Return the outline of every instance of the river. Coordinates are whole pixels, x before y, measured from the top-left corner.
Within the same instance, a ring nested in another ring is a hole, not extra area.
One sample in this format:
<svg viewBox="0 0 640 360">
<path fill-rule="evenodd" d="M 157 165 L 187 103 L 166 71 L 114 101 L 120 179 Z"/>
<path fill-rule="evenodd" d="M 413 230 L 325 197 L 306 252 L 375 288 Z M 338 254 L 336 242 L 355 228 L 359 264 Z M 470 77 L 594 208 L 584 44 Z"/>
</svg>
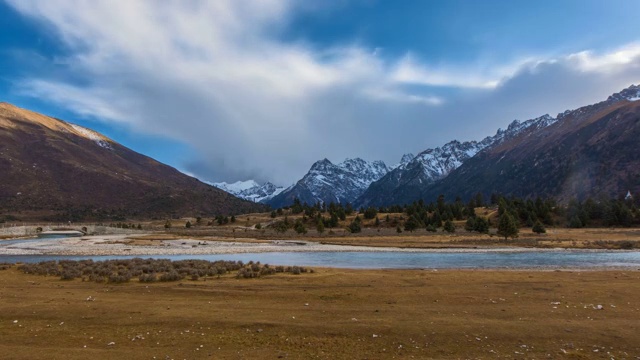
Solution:
<svg viewBox="0 0 640 360">
<path fill-rule="evenodd" d="M 442 252 L 396 252 L 392 251 L 376 252 L 277 252 L 210 255 L 165 255 L 143 256 L 63 256 L 41 255 L 0 255 L 0 262 L 34 262 L 67 259 L 71 260 L 90 259 L 96 260 L 138 258 L 162 258 L 174 260 L 192 259 L 215 260 L 257 261 L 277 265 L 292 265 L 324 267 L 371 269 L 507 269 L 554 268 L 563 269 L 578 268 L 582 269 L 619 268 L 640 269 L 640 251 L 585 250 L 528 250 L 526 251 L 473 252 L 446 251 Z"/>
</svg>

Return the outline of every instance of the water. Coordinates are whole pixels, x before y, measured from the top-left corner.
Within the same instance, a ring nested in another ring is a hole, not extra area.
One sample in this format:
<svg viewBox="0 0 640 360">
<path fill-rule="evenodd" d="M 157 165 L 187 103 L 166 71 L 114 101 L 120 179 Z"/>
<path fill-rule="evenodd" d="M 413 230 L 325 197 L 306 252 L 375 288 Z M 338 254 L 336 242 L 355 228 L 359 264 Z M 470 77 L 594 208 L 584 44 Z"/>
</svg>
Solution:
<svg viewBox="0 0 640 360">
<path fill-rule="evenodd" d="M 90 259 L 97 260 L 139 258 L 159 258 L 175 260 L 193 259 L 214 260 L 255 261 L 276 265 L 295 265 L 315 267 L 353 268 L 368 269 L 513 269 L 536 268 L 587 268 L 620 267 L 640 270 L 640 251 L 568 250 L 547 251 L 463 252 L 396 252 L 392 251 L 382 252 L 282 252 L 211 255 L 169 255 L 139 256 L 70 256 L 24 255 L 16 256 L 0 255 L 0 262 L 34 262 L 65 259 L 72 260 Z"/>
</svg>

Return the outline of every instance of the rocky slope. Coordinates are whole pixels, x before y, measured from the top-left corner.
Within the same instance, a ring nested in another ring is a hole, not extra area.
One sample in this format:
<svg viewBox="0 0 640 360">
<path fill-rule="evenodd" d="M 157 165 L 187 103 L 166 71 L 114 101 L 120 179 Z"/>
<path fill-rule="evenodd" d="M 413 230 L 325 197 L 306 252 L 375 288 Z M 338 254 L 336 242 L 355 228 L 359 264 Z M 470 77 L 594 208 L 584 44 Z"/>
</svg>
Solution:
<svg viewBox="0 0 640 360">
<path fill-rule="evenodd" d="M 474 141 L 461 142 L 454 140 L 440 147 L 423 151 L 406 164 L 397 167 L 380 179 L 372 184 L 355 202 L 356 206 L 361 207 L 376 206 L 407 203 L 414 200 L 426 187 L 447 176 L 454 170 L 483 150 L 497 145 L 514 138 L 525 132 L 538 130 L 552 124 L 557 120 L 547 115 L 523 122 L 515 120 L 505 130 L 499 129 L 494 136 L 487 137 L 480 142 Z"/>
<path fill-rule="evenodd" d="M 51 219 L 66 220 L 156 217 L 225 214 L 263 210 L 264 207 L 237 198 L 143 155 L 135 152 L 92 130 L 10 105 L 6 103 L 0 103 L 0 212 L 12 213 L 30 211 L 45 214 Z"/>
<path fill-rule="evenodd" d="M 552 196 L 563 202 L 575 197 L 584 198 L 589 196 L 622 197 L 630 190 L 632 194 L 640 193 L 640 116 L 640 86 L 632 86 L 611 96 L 605 101 L 559 114 L 556 121 L 548 126 L 523 132 L 492 147 L 470 159 L 445 178 L 415 194 L 414 198 L 434 199 L 441 193 L 452 199 L 458 195 L 467 198 L 478 192 L 486 194 L 497 193 L 526 197 L 533 196 Z"/>
<path fill-rule="evenodd" d="M 297 183 L 266 202 L 274 208 L 290 205 L 296 197 L 302 202 L 313 204 L 317 202 L 330 203 L 343 203 L 352 202 L 366 190 L 371 183 L 379 179 L 387 173 L 390 169 L 381 161 L 370 162 L 357 158 L 355 159 L 348 159 L 339 164 L 333 164 L 327 159 L 320 160 L 313 164 L 308 173 Z"/>
</svg>

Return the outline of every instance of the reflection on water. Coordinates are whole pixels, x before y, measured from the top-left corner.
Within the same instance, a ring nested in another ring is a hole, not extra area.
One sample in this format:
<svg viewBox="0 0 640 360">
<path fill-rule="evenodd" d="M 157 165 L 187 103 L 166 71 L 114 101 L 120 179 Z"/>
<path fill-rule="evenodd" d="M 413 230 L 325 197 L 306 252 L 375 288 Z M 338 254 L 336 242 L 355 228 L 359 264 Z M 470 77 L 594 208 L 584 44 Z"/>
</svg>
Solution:
<svg viewBox="0 0 640 360">
<path fill-rule="evenodd" d="M 215 255 L 171 255 L 139 256 L 52 256 L 44 255 L 0 256 L 0 262 L 34 262 L 67 259 L 72 260 L 89 259 L 100 260 L 136 258 L 162 258 L 174 260 L 195 259 L 211 260 L 257 261 L 270 264 L 346 268 L 381 268 L 394 269 L 425 268 L 432 269 L 465 268 L 487 269 L 496 268 L 580 268 L 617 267 L 640 268 L 640 251 L 604 251 L 597 250 L 577 251 L 538 251 L 516 252 L 374 252 L 282 252 Z"/>
</svg>

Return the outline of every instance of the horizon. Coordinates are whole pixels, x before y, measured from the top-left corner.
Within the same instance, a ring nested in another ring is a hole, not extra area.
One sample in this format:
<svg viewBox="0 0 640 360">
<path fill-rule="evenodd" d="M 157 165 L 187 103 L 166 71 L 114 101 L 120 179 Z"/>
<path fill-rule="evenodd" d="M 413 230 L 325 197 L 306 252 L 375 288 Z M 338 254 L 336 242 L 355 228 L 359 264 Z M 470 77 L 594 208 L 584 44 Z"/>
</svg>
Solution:
<svg viewBox="0 0 640 360">
<path fill-rule="evenodd" d="M 524 121 L 605 100 L 610 95 L 640 82 L 640 39 L 636 35 L 640 27 L 633 15 L 639 13 L 640 3 L 622 0 L 615 8 L 598 1 L 569 1 L 550 8 L 541 4 L 516 4 L 494 1 L 479 4 L 459 1 L 428 5 L 418 1 L 392 5 L 376 1 L 356 1 L 307 4 L 274 0 L 257 4 L 243 1 L 168 3 L 139 2 L 115 8 L 112 2 L 0 1 L 0 47 L 5 55 L 0 63 L 6 71 L 0 79 L 1 100 L 93 129 L 130 148 L 207 182 L 266 181 L 285 187 L 301 178 L 316 161 L 325 158 L 336 164 L 353 157 L 395 165 L 405 153 L 416 154 L 452 141 L 478 141 L 517 120 Z"/>
</svg>

